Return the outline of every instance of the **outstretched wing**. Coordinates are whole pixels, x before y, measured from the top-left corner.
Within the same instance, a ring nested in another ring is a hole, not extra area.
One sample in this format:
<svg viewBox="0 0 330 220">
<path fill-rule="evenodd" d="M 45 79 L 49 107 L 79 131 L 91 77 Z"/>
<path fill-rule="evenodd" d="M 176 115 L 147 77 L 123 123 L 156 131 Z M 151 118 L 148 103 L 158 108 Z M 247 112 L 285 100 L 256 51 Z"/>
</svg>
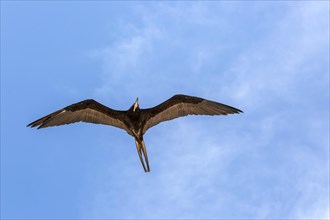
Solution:
<svg viewBox="0 0 330 220">
<path fill-rule="evenodd" d="M 26 126 L 34 127 L 38 126 L 38 129 L 52 126 L 56 126 L 68 124 L 78 122 L 85 122 L 99 124 L 109 125 L 124 129 L 127 128 L 126 127 L 123 121 L 125 116 L 125 111 L 117 111 L 107 107 L 91 99 L 89 99 L 71 105 L 64 108 L 60 110 L 54 112 L 31 123 Z"/>
<path fill-rule="evenodd" d="M 201 98 L 191 96 L 183 95 L 175 95 L 166 101 L 152 108 L 144 109 L 147 120 L 145 126 L 144 124 L 143 133 L 149 128 L 158 124 L 161 122 L 173 119 L 179 117 L 190 115 L 224 115 L 238 113 L 242 112 L 242 111 L 233 107 L 223 104 L 215 102 Z"/>
</svg>

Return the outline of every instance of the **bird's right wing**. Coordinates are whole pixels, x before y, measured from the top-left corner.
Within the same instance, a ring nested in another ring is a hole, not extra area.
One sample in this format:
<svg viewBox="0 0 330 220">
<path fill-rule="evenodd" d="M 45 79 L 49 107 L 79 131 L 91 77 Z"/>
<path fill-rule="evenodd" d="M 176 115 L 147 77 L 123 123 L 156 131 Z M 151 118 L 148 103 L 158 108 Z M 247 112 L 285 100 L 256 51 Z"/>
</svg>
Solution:
<svg viewBox="0 0 330 220">
<path fill-rule="evenodd" d="M 124 129 L 127 127 L 124 123 L 125 111 L 117 111 L 107 107 L 91 99 L 89 99 L 71 105 L 43 117 L 31 123 L 26 126 L 34 127 L 38 126 L 38 129 L 47 127 L 52 126 L 56 126 L 78 122 L 85 122 L 99 124 L 109 125 Z"/>
<path fill-rule="evenodd" d="M 179 117 L 190 115 L 224 115 L 238 113 L 242 112 L 242 111 L 233 107 L 227 105 L 196 97 L 184 95 L 175 95 L 166 101 L 157 106 L 148 109 L 144 109 L 147 119 L 145 125 L 143 129 L 143 134 L 149 128 L 158 124 L 161 122 L 173 119 Z"/>
</svg>

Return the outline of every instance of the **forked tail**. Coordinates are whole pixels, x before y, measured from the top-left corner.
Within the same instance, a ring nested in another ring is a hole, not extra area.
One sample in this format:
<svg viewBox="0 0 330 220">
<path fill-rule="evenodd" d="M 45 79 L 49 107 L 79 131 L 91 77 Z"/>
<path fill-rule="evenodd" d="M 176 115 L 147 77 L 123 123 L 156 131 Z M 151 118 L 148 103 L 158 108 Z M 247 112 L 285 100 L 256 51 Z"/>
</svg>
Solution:
<svg viewBox="0 0 330 220">
<path fill-rule="evenodd" d="M 141 141 L 140 141 L 136 139 L 135 140 L 136 146 L 139 156 L 140 160 L 145 172 L 150 172 L 149 164 L 148 159 L 146 148 L 144 142 L 143 138 Z M 145 164 L 144 162 L 145 160 Z"/>
</svg>

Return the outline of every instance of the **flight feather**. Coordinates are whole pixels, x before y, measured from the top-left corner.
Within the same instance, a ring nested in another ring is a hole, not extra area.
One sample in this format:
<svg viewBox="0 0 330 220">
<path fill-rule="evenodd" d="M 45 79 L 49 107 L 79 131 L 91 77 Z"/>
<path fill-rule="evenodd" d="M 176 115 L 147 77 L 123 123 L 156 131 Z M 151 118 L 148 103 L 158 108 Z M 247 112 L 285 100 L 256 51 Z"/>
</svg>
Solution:
<svg viewBox="0 0 330 220">
<path fill-rule="evenodd" d="M 27 126 L 35 127 L 38 126 L 38 129 L 52 126 L 56 126 L 68 124 L 78 122 L 85 122 L 99 124 L 109 125 L 125 129 L 125 125 L 122 119 L 125 117 L 124 113 L 121 111 L 117 111 L 107 107 L 91 99 L 89 99 L 71 105 L 64 108 L 60 110 L 54 112 L 31 123 Z"/>
<path fill-rule="evenodd" d="M 184 116 L 191 115 L 222 115 L 233 114 L 243 112 L 236 108 L 220 103 L 208 100 L 202 98 L 184 95 L 176 95 L 162 103 L 152 108 L 144 109 L 144 111 L 148 112 L 148 118 L 142 132 L 146 132 L 146 130 L 164 121 L 172 120 L 172 119 Z"/>
</svg>

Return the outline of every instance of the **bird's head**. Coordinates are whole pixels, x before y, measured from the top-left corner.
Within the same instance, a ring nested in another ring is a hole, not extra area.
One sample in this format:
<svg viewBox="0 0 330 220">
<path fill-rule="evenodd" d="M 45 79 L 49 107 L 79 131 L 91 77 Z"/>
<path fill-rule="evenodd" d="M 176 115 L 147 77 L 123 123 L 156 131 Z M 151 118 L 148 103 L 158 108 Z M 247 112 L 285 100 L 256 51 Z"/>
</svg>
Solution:
<svg viewBox="0 0 330 220">
<path fill-rule="evenodd" d="M 138 98 L 136 98 L 136 100 L 134 104 L 133 105 L 133 109 L 134 113 L 138 108 L 139 110 Z"/>
</svg>

